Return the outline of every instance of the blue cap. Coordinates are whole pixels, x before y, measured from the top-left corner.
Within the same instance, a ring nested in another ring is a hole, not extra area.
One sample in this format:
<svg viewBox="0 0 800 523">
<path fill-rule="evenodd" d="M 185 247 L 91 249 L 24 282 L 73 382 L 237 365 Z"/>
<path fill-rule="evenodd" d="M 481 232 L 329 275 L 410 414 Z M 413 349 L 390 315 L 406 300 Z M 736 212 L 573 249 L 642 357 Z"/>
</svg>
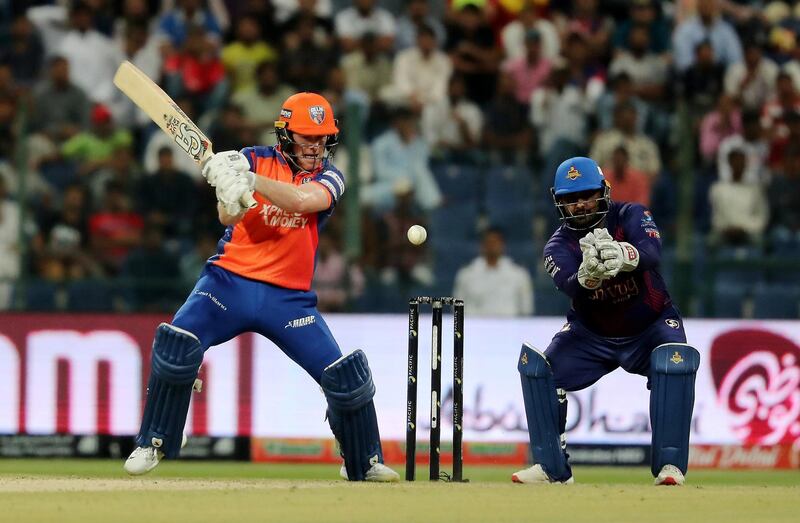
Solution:
<svg viewBox="0 0 800 523">
<path fill-rule="evenodd" d="M 579 192 L 602 189 L 605 185 L 605 179 L 601 169 L 595 161 L 589 158 L 583 157 L 573 157 L 561 163 L 556 171 L 553 188 L 554 195 L 559 196 Z"/>
</svg>

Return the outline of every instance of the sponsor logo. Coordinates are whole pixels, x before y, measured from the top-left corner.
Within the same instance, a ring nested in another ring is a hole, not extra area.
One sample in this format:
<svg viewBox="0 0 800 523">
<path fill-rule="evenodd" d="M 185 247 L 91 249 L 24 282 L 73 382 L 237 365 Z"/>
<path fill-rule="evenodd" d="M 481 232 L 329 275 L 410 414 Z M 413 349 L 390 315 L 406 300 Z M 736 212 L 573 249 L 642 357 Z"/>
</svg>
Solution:
<svg viewBox="0 0 800 523">
<path fill-rule="evenodd" d="M 268 204 L 263 204 L 259 213 L 262 217 L 265 225 L 274 227 L 293 228 L 300 228 L 305 227 L 308 223 L 309 219 L 300 213 L 289 213 L 274 205 Z"/>
<path fill-rule="evenodd" d="M 637 258 L 637 253 L 636 249 L 632 246 L 628 245 L 625 245 L 625 249 L 627 253 L 628 258 L 631 262 Z"/>
<path fill-rule="evenodd" d="M 292 115 L 292 110 L 284 108 L 282 108 L 280 112 L 280 117 L 288 119 L 291 119 Z"/>
<path fill-rule="evenodd" d="M 310 315 L 308 316 L 292 320 L 290 320 L 284 328 L 298 328 L 310 325 L 315 323 L 316 319 L 314 315 Z"/>
<path fill-rule="evenodd" d="M 800 439 L 800 348 L 791 340 L 777 333 L 759 329 L 738 329 L 722 334 L 715 339 L 711 347 L 711 370 L 720 405 L 729 411 L 732 432 L 746 445 L 798 444 Z"/>
<path fill-rule="evenodd" d="M 317 105 L 309 107 L 309 115 L 312 121 L 318 125 L 322 125 L 325 118 L 325 110 L 321 105 Z"/>
<path fill-rule="evenodd" d="M 196 295 L 208 297 L 213 303 L 223 310 L 227 310 L 227 307 L 217 299 L 214 295 L 207 291 L 195 290 L 194 293 Z"/>
<path fill-rule="evenodd" d="M 678 329 L 680 325 L 679 321 L 674 319 L 669 319 L 665 320 L 666 325 L 674 329 Z"/>
<path fill-rule="evenodd" d="M 650 228 L 645 228 L 645 232 L 649 237 L 658 239 L 659 237 L 660 239 L 660 234 L 658 230 Z"/>
<path fill-rule="evenodd" d="M 573 166 L 571 166 L 566 176 L 569 180 L 574 180 L 580 177 L 581 177 L 581 173 Z"/>
<path fill-rule="evenodd" d="M 548 255 L 544 261 L 544 267 L 546 271 L 551 277 L 555 277 L 556 274 L 560 271 L 560 267 L 557 266 L 551 255 Z"/>
<path fill-rule="evenodd" d="M 635 279 L 630 277 L 621 281 L 614 280 L 607 282 L 603 288 L 596 289 L 588 298 L 593 301 L 609 301 L 614 304 L 621 303 L 627 301 L 640 293 Z"/>
<path fill-rule="evenodd" d="M 682 357 L 678 351 L 675 351 L 673 355 L 670 359 L 670 361 L 677 365 L 678 364 L 682 363 L 684 361 Z"/>
<path fill-rule="evenodd" d="M 305 177 L 301 179 L 301 184 L 305 184 L 310 182 L 314 180 L 313 179 L 312 177 Z"/>
</svg>

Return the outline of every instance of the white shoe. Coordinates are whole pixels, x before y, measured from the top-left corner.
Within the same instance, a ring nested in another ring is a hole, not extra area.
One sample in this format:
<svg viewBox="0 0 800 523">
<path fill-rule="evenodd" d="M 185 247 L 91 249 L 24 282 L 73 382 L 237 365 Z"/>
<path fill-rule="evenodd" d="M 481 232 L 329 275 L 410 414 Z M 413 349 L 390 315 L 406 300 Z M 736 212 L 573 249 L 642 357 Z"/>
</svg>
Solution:
<svg viewBox="0 0 800 523">
<path fill-rule="evenodd" d="M 399 474 L 382 463 L 376 463 L 371 466 L 371 468 L 367 471 L 365 480 L 373 482 L 396 482 L 400 480 Z M 349 480 L 346 468 L 343 463 L 340 469 L 340 476 L 342 479 Z"/>
<path fill-rule="evenodd" d="M 512 480 L 514 483 L 529 484 L 547 484 L 551 483 L 570 484 L 574 483 L 574 477 L 570 476 L 567 480 L 560 482 L 551 480 L 551 479 L 543 469 L 540 464 L 534 464 L 533 466 L 516 472 L 512 475 Z"/>
<path fill-rule="evenodd" d="M 164 453 L 155 447 L 137 447 L 127 459 L 124 465 L 124 470 L 130 475 L 142 475 L 154 469 L 159 463 L 162 458 L 163 460 Z M 182 438 L 181 448 L 185 447 L 187 443 L 187 437 L 183 433 Z"/>
<path fill-rule="evenodd" d="M 676 466 L 667 464 L 663 466 L 660 472 L 654 481 L 654 485 L 659 486 L 659 485 L 672 486 L 682 486 L 685 482 L 685 478 L 683 474 Z"/>
</svg>

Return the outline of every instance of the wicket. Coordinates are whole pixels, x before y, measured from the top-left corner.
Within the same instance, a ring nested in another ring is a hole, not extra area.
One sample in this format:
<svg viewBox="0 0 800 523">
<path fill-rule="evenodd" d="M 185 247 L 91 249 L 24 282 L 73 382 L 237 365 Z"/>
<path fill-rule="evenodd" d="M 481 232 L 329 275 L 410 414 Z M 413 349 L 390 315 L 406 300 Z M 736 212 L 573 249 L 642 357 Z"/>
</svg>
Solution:
<svg viewBox="0 0 800 523">
<path fill-rule="evenodd" d="M 406 437 L 406 463 L 405 480 L 415 481 L 416 459 L 417 385 L 418 363 L 419 304 L 432 304 L 431 370 L 430 455 L 429 480 L 434 481 L 441 479 L 459 482 L 463 481 L 462 443 L 463 435 L 463 362 L 464 340 L 464 301 L 451 297 L 415 297 L 409 301 L 407 408 Z M 453 424 L 453 469 L 452 476 L 440 472 L 441 402 L 442 314 L 444 305 L 453 306 L 454 329 Z"/>
</svg>

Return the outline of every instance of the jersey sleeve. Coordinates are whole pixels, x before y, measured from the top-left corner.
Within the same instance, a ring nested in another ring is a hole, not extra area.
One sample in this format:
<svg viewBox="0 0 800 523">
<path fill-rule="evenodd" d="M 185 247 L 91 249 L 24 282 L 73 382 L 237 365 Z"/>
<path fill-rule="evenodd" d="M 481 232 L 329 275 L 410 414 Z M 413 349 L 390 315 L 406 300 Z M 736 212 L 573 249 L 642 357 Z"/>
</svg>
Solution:
<svg viewBox="0 0 800 523">
<path fill-rule="evenodd" d="M 628 204 L 621 217 L 621 221 L 626 240 L 639 250 L 640 259 L 638 267 L 642 269 L 649 269 L 657 267 L 660 263 L 661 249 L 661 243 L 660 232 L 654 220 L 651 212 L 645 207 L 639 204 Z"/>
<path fill-rule="evenodd" d="M 345 182 L 343 174 L 337 169 L 331 166 L 330 166 L 318 175 L 315 180 L 326 188 L 331 195 L 332 205 L 336 205 L 343 194 L 345 190 Z"/>
<path fill-rule="evenodd" d="M 255 173 L 255 154 L 254 147 L 246 147 L 242 149 L 241 148 L 240 153 L 246 157 L 250 165 L 250 170 Z"/>
<path fill-rule="evenodd" d="M 569 247 L 562 242 L 564 241 L 554 237 L 546 244 L 543 255 L 545 270 L 552 278 L 557 288 L 572 298 L 576 296 L 580 288 L 577 277 L 578 268 L 580 263 L 578 257 L 570 251 Z"/>
</svg>

